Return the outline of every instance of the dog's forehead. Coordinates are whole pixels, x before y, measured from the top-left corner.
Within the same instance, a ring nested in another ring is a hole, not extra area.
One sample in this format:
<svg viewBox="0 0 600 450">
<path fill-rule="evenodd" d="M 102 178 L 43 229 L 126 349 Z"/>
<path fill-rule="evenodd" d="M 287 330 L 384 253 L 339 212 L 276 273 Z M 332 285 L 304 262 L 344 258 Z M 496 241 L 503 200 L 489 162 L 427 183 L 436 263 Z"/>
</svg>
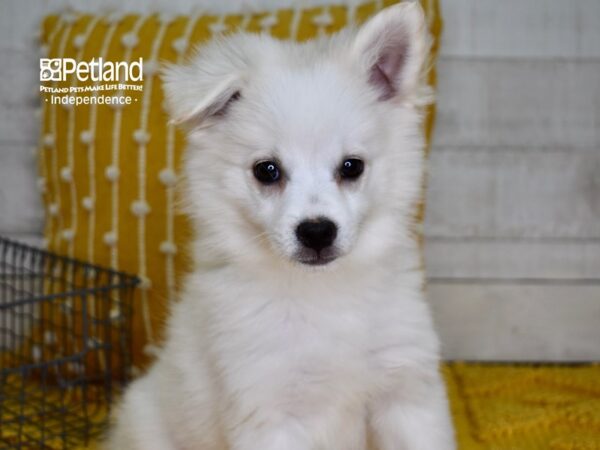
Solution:
<svg viewBox="0 0 600 450">
<path fill-rule="evenodd" d="M 370 104 L 364 93 L 364 86 L 350 73 L 345 73 L 343 69 L 333 64 L 321 63 L 303 67 L 290 68 L 285 66 L 273 67 L 259 75 L 257 100 L 277 131 L 290 137 L 297 136 L 311 137 L 327 136 L 331 138 L 350 139 L 366 127 L 371 112 Z"/>
</svg>

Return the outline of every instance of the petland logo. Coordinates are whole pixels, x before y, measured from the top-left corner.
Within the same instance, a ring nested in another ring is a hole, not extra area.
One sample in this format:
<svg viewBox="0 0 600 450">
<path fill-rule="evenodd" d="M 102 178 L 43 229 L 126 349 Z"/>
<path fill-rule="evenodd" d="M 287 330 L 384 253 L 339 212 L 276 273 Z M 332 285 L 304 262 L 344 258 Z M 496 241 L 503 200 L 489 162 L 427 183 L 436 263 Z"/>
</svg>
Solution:
<svg viewBox="0 0 600 450">
<path fill-rule="evenodd" d="M 77 61 L 71 58 L 41 58 L 40 63 L 40 93 L 46 94 L 44 100 L 54 105 L 59 104 L 67 107 L 83 105 L 112 105 L 116 107 L 127 105 L 137 102 L 138 98 L 129 94 L 143 91 L 143 58 L 130 62 L 121 61 L 117 62 L 106 61 L 101 58 L 94 58 L 89 61 Z"/>
<path fill-rule="evenodd" d="M 143 81 L 143 59 L 140 57 L 138 61 L 130 62 L 117 62 L 105 61 L 101 58 L 95 58 L 90 61 L 77 61 L 71 58 L 42 58 L 40 61 L 40 81 L 66 81 L 70 75 L 75 75 L 79 81 L 84 82 L 90 80 L 94 82 L 136 82 Z"/>
</svg>

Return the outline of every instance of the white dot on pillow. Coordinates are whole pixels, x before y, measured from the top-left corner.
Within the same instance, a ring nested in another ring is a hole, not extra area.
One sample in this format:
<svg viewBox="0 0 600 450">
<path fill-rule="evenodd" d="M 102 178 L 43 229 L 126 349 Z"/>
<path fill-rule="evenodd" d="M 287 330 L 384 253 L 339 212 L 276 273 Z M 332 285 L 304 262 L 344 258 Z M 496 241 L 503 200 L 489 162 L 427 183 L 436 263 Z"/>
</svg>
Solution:
<svg viewBox="0 0 600 450">
<path fill-rule="evenodd" d="M 142 217 L 146 215 L 150 212 L 150 208 L 147 202 L 141 200 L 137 200 L 131 203 L 131 211 L 134 215 L 138 217 Z"/>
<path fill-rule="evenodd" d="M 149 61 L 144 61 L 143 65 L 143 69 L 144 75 L 150 77 L 154 75 L 158 72 L 158 63 L 154 60 L 147 60 Z"/>
<path fill-rule="evenodd" d="M 134 130 L 133 137 L 136 142 L 137 143 L 141 145 L 147 144 L 150 138 L 150 136 L 148 132 L 144 130 L 140 129 Z"/>
<path fill-rule="evenodd" d="M 52 203 L 48 205 L 48 212 L 50 216 L 56 216 L 58 215 L 59 209 L 58 204 L 54 203 Z"/>
<path fill-rule="evenodd" d="M 45 147 L 53 147 L 55 144 L 55 138 L 53 134 L 47 133 L 49 134 L 44 135 L 43 142 Z"/>
<path fill-rule="evenodd" d="M 177 247 L 173 242 L 167 241 L 163 241 L 160 245 L 160 252 L 167 255 L 173 255 L 177 253 Z"/>
<path fill-rule="evenodd" d="M 188 41 L 184 38 L 180 38 L 173 41 L 172 46 L 175 51 L 180 54 L 183 54 L 186 50 L 188 46 Z"/>
<path fill-rule="evenodd" d="M 65 182 L 71 182 L 73 178 L 72 171 L 73 170 L 69 167 L 63 167 L 60 171 L 60 175 L 61 179 Z"/>
<path fill-rule="evenodd" d="M 94 199 L 88 196 L 82 199 L 82 205 L 84 209 L 88 211 L 92 211 L 94 207 Z"/>
<path fill-rule="evenodd" d="M 103 240 L 106 245 L 111 247 L 116 245 L 117 241 L 117 236 L 115 232 L 111 231 L 104 234 L 103 239 Z"/>
<path fill-rule="evenodd" d="M 118 180 L 119 176 L 120 176 L 120 172 L 118 168 L 114 166 L 108 166 L 105 171 L 105 175 L 108 180 L 113 182 L 117 180 Z"/>
<path fill-rule="evenodd" d="M 74 230 L 70 229 L 64 229 L 61 234 L 63 240 L 68 241 L 72 241 L 75 235 Z"/>
<path fill-rule="evenodd" d="M 177 179 L 175 172 L 172 169 L 166 168 L 159 173 L 159 179 L 163 185 L 168 186 L 172 186 L 176 183 Z"/>
<path fill-rule="evenodd" d="M 85 35 L 81 34 L 79 34 L 73 38 L 73 46 L 77 49 L 81 49 L 85 44 Z"/>
<path fill-rule="evenodd" d="M 121 41 L 122 45 L 126 48 L 133 48 L 138 44 L 139 40 L 137 36 L 133 33 L 129 32 L 131 33 L 127 33 L 122 36 Z"/>
<path fill-rule="evenodd" d="M 89 130 L 83 130 L 80 134 L 80 141 L 84 144 L 89 144 L 92 142 L 93 138 L 92 132 Z"/>
</svg>

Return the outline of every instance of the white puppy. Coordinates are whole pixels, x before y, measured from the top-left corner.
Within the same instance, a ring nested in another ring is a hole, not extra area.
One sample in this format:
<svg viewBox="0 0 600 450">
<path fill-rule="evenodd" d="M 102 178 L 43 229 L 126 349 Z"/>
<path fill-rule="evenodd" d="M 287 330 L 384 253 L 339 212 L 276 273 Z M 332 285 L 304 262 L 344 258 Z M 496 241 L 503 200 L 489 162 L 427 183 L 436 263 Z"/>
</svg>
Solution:
<svg viewBox="0 0 600 450">
<path fill-rule="evenodd" d="M 134 383 L 127 392 L 106 445 L 110 450 L 390 450 L 447 450 L 455 448 L 444 385 L 438 372 L 438 343 L 423 292 L 424 280 L 414 222 L 423 180 L 423 105 L 430 99 L 422 77 L 429 43 L 423 13 L 418 3 L 407 2 L 384 10 L 358 31 L 300 45 L 255 35 L 233 35 L 205 46 L 188 65 L 167 69 L 164 82 L 173 119 L 186 124 L 190 136 L 185 163 L 188 207 L 197 224 L 196 267 L 173 310 L 164 349 L 148 374 Z"/>
</svg>

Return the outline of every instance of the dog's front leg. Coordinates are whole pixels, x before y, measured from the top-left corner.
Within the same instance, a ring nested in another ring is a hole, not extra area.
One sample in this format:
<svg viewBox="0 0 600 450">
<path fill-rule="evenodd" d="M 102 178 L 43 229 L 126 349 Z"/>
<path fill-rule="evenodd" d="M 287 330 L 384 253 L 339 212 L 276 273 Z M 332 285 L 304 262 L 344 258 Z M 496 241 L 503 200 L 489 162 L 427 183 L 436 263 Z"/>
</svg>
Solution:
<svg viewBox="0 0 600 450">
<path fill-rule="evenodd" d="M 438 378 L 433 384 L 423 385 L 422 381 L 416 382 L 412 393 L 410 386 L 403 385 L 398 389 L 378 397 L 370 406 L 371 417 L 370 424 L 377 450 L 452 450 L 456 449 L 452 424 L 442 380 Z"/>
</svg>

